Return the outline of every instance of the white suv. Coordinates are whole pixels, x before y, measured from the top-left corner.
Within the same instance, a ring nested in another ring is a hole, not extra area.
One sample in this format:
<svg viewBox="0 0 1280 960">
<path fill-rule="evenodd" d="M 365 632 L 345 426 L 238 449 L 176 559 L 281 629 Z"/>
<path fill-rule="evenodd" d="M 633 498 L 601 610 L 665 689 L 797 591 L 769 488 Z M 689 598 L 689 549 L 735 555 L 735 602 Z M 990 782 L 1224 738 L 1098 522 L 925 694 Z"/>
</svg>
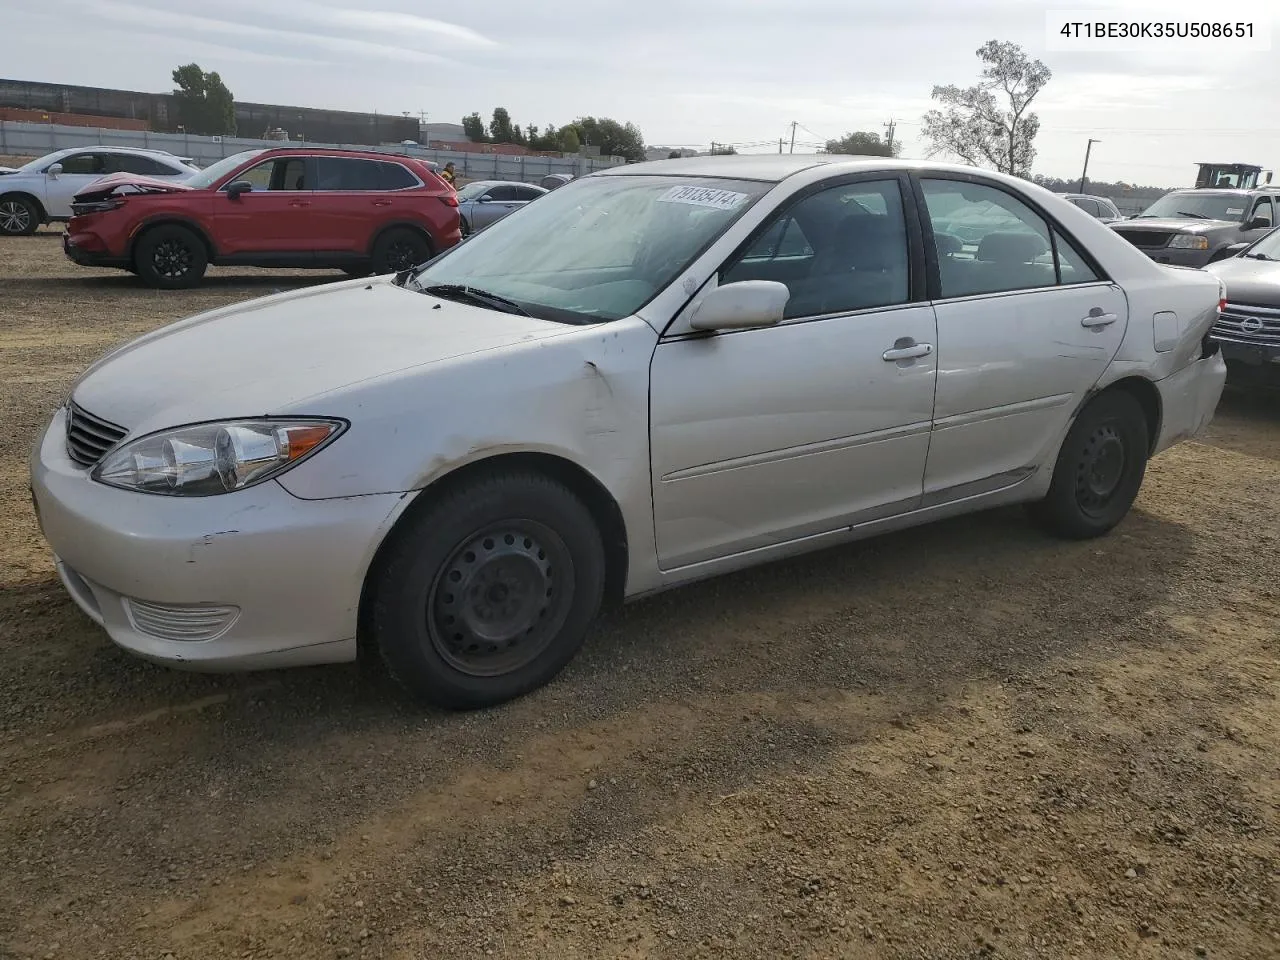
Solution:
<svg viewBox="0 0 1280 960">
<path fill-rule="evenodd" d="M 32 234 L 41 224 L 70 219 L 72 198 L 95 180 L 114 173 L 126 173 L 179 181 L 199 173 L 197 168 L 164 151 L 121 147 L 83 147 L 60 150 L 33 161 L 12 172 L 0 173 L 0 236 L 18 236 Z"/>
</svg>

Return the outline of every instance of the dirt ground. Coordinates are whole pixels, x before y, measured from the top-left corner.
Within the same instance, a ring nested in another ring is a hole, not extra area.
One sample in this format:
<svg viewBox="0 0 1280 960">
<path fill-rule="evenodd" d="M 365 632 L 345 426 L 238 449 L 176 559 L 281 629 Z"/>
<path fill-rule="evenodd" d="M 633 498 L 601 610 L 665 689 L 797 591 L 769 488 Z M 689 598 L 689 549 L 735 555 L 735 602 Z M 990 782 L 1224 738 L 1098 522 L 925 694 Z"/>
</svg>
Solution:
<svg viewBox="0 0 1280 960">
<path fill-rule="evenodd" d="M 0 957 L 103 958 L 743 958 L 1211 957 L 1250 960 L 1280 956 L 1280 639 L 1280 402 L 1228 394 L 1209 433 L 1153 461 L 1137 509 L 1109 539 L 1076 545 L 1044 538 L 1014 509 L 983 514 L 721 579 L 628 607 L 595 629 L 579 659 L 550 688 L 501 709 L 466 715 L 421 712 L 375 671 L 349 666 L 241 676 L 199 676 L 147 665 L 118 652 L 58 587 L 29 506 L 25 463 L 32 440 L 79 370 L 111 345 L 200 309 L 334 276 L 215 270 L 197 293 L 148 292 L 125 274 L 72 267 L 53 232 L 0 242 L 0 740 Z"/>
</svg>

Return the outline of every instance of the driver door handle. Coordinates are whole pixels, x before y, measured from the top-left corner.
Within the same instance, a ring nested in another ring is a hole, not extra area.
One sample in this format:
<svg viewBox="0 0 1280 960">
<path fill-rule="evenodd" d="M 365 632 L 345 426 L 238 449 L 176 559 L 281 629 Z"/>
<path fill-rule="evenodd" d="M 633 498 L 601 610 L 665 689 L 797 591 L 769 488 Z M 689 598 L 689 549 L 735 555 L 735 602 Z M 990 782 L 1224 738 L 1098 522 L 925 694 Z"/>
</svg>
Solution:
<svg viewBox="0 0 1280 960">
<path fill-rule="evenodd" d="M 1081 319 L 1080 323 L 1083 327 L 1090 328 L 1101 328 L 1109 325 L 1115 322 L 1119 317 L 1113 313 L 1091 312 L 1089 315 Z"/>
<path fill-rule="evenodd" d="M 929 356 L 933 350 L 933 345 L 928 343 L 917 343 L 909 338 L 905 338 L 897 343 L 894 348 L 889 349 L 882 354 L 882 359 L 887 362 L 893 362 Z"/>
<path fill-rule="evenodd" d="M 300 200 L 296 199 L 289 201 L 289 205 L 293 207 L 303 207 L 310 206 L 310 200 Z"/>
</svg>

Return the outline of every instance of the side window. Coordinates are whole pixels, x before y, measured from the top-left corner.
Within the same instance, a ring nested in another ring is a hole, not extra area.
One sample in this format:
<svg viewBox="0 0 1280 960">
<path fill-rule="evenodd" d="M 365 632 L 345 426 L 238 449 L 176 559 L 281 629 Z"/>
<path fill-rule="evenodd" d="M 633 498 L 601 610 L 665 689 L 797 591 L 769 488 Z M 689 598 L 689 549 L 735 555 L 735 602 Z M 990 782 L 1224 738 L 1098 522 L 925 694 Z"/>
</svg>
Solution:
<svg viewBox="0 0 1280 960">
<path fill-rule="evenodd" d="M 894 179 L 829 188 L 805 198 L 781 213 L 748 252 L 722 270 L 720 284 L 750 279 L 769 279 L 785 283 L 792 293 L 785 312 L 785 318 L 818 316 L 906 303 L 909 299 L 908 245 L 902 199 L 898 181 Z"/>
<path fill-rule="evenodd" d="M 255 166 L 233 178 L 232 182 L 244 180 L 252 184 L 255 192 L 306 190 L 311 189 L 306 183 L 306 159 L 298 157 L 269 160 Z"/>
<path fill-rule="evenodd" d="M 418 185 L 418 180 L 406 167 L 399 163 L 381 162 L 377 164 L 379 169 L 379 189 L 391 191 L 411 188 Z"/>
<path fill-rule="evenodd" d="M 105 175 L 107 172 L 106 155 L 99 153 L 83 153 L 69 156 L 60 161 L 63 174 L 88 175 Z"/>
<path fill-rule="evenodd" d="M 172 176 L 175 171 L 151 158 L 134 154 L 111 154 L 108 160 L 108 167 L 111 172 L 121 172 L 139 175 L 156 176 Z"/>
<path fill-rule="evenodd" d="M 528 187 L 514 187 L 517 201 L 529 202 L 534 200 L 541 196 L 541 192 Z"/>
<path fill-rule="evenodd" d="M 316 161 L 317 173 L 316 189 L 324 191 L 376 191 L 381 189 L 379 167 L 385 165 L 377 161 L 354 158 L 332 157 L 318 157 Z"/>
<path fill-rule="evenodd" d="M 1015 196 L 993 187 L 959 181 L 922 179 L 921 183 L 938 248 L 942 298 L 946 298 L 1051 286 L 1057 283 L 1048 226 L 1043 218 Z"/>
<path fill-rule="evenodd" d="M 234 181 L 246 181 L 252 184 L 254 191 L 266 191 L 271 189 L 272 175 L 277 161 L 271 160 L 253 167 L 234 177 Z"/>
<path fill-rule="evenodd" d="M 516 190 L 513 186 L 507 185 L 500 185 L 494 187 L 488 191 L 488 195 L 495 201 L 511 202 L 517 200 Z"/>
<path fill-rule="evenodd" d="M 1090 198 L 1072 198 L 1071 202 L 1092 216 L 1099 217 L 1100 213 L 1098 203 Z"/>
<path fill-rule="evenodd" d="M 1255 207 L 1253 215 L 1254 218 L 1263 217 L 1268 218 L 1273 226 L 1275 223 L 1275 216 L 1273 210 L 1273 205 L 1272 198 L 1268 197 L 1264 197 L 1260 199 Z"/>
<path fill-rule="evenodd" d="M 1054 230 L 1054 238 L 1057 251 L 1060 276 L 1060 281 L 1063 285 L 1093 282 L 1100 279 L 1077 250 L 1059 231 Z"/>
</svg>

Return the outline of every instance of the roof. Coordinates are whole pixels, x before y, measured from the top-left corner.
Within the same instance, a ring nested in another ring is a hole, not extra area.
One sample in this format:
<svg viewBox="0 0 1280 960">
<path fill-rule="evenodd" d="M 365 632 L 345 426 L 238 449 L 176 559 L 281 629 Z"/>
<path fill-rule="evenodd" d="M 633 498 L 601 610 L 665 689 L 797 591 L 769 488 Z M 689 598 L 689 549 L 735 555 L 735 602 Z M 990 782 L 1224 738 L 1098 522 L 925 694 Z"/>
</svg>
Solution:
<svg viewBox="0 0 1280 960">
<path fill-rule="evenodd" d="M 648 175 L 661 176 L 708 177 L 751 180 L 778 183 L 794 175 L 821 165 L 837 166 L 850 172 L 861 170 L 928 170 L 986 174 L 1000 178 L 991 171 L 979 170 L 971 166 L 910 159 L 834 154 L 749 154 L 745 155 L 713 155 L 661 160 L 618 166 L 593 173 L 588 176 Z"/>
</svg>

